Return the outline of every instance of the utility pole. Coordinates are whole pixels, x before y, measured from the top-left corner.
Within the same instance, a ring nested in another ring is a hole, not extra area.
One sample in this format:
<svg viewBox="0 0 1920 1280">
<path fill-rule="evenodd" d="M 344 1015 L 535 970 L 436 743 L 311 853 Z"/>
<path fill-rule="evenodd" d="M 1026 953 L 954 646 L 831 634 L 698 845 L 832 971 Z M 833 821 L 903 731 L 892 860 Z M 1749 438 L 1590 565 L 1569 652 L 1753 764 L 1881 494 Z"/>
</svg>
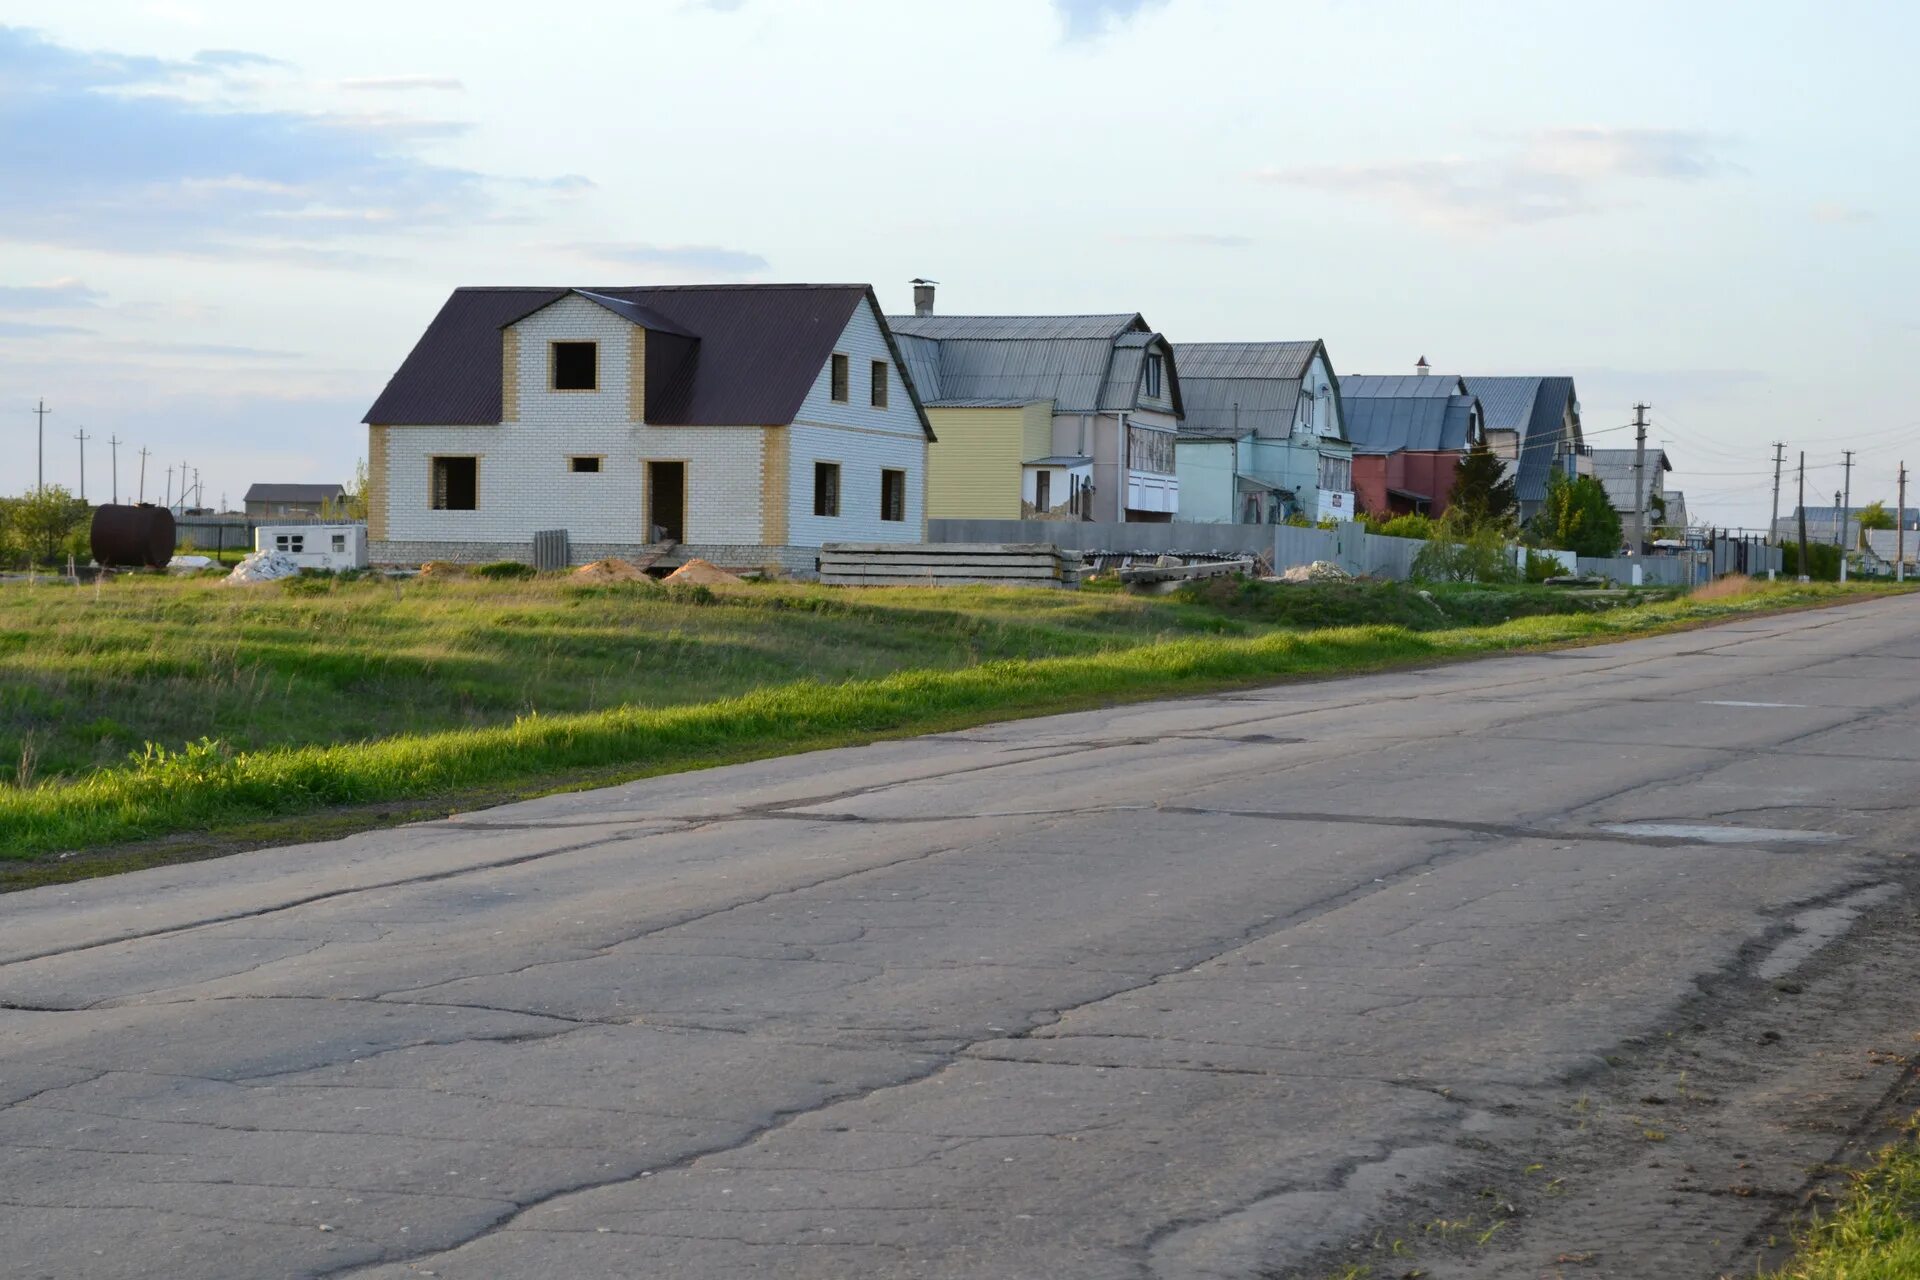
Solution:
<svg viewBox="0 0 1920 1280">
<path fill-rule="evenodd" d="M 85 502 L 85 445 L 89 437 L 83 426 L 78 432 L 75 437 L 79 444 L 79 497 L 81 501 Z"/>
<path fill-rule="evenodd" d="M 199 468 L 194 468 L 194 501 L 193 505 L 197 507 L 204 506 L 204 495 L 201 483 L 201 474 Z"/>
<path fill-rule="evenodd" d="M 1850 475 L 1854 451 L 1846 450 L 1843 454 L 1843 493 L 1841 517 L 1841 539 L 1844 544 L 1847 520 L 1850 513 Z"/>
<path fill-rule="evenodd" d="M 1897 490 L 1896 541 L 1896 582 L 1904 581 L 1904 555 L 1906 471 L 1903 460 L 1899 466 Z"/>
<path fill-rule="evenodd" d="M 119 442 L 116 435 L 110 437 L 110 455 L 112 496 L 110 500 L 113 505 L 118 505 L 117 474 L 117 447 Z"/>
<path fill-rule="evenodd" d="M 182 460 L 179 470 L 180 485 L 179 490 L 180 501 L 178 514 L 184 518 L 187 503 L 188 481 L 188 466 L 186 460 Z"/>
<path fill-rule="evenodd" d="M 146 466 L 146 460 L 150 452 L 147 448 L 143 447 L 139 452 L 140 460 L 140 472 L 138 502 L 144 505 L 144 478 Z"/>
<path fill-rule="evenodd" d="M 44 490 L 44 417 L 52 411 L 47 409 L 42 398 L 34 411 L 37 417 L 38 425 L 37 469 L 36 491 Z"/>
<path fill-rule="evenodd" d="M 1631 543 L 1628 554 L 1637 556 L 1642 554 L 1644 542 L 1645 498 L 1645 487 L 1644 480 L 1647 427 L 1645 414 L 1650 405 L 1637 402 L 1633 407 L 1635 412 L 1636 442 L 1633 468 L 1635 501 Z"/>
<path fill-rule="evenodd" d="M 172 489 L 173 467 L 169 465 L 166 472 L 167 477 L 165 505 L 169 509 L 173 506 L 172 499 Z"/>
<path fill-rule="evenodd" d="M 1778 544 L 1777 525 L 1782 466 L 1784 461 L 1784 442 L 1775 442 L 1775 470 L 1774 474 L 1772 516 L 1766 531 L 1765 543 L 1770 547 Z M 1768 571 L 1769 582 L 1775 580 L 1775 572 L 1770 563 Z"/>
<path fill-rule="evenodd" d="M 1806 524 L 1805 489 L 1805 454 L 1803 449 L 1799 455 L 1798 496 L 1798 580 L 1802 582 L 1810 581 Z"/>
</svg>

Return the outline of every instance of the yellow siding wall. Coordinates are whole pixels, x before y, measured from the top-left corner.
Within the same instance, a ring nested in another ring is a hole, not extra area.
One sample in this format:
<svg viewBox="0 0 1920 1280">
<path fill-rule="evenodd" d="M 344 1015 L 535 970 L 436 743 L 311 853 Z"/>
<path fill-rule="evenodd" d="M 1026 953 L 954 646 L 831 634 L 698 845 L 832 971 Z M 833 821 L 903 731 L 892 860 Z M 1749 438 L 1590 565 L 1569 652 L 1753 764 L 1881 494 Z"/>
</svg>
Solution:
<svg viewBox="0 0 1920 1280">
<path fill-rule="evenodd" d="M 1027 405 L 1023 410 L 1023 462 L 1054 455 L 1052 426 L 1053 404 L 1050 400 Z"/>
<path fill-rule="evenodd" d="M 927 517 L 934 518 L 1018 519 L 1020 515 L 1021 464 L 1027 456 L 1043 456 L 1047 450 L 1026 454 L 1026 410 L 1020 407 L 999 408 L 929 408 L 927 412 L 938 441 L 927 447 Z"/>
<path fill-rule="evenodd" d="M 381 541 L 387 538 L 389 503 L 389 426 L 372 424 L 369 428 L 369 448 L 366 498 L 369 541 Z"/>
</svg>

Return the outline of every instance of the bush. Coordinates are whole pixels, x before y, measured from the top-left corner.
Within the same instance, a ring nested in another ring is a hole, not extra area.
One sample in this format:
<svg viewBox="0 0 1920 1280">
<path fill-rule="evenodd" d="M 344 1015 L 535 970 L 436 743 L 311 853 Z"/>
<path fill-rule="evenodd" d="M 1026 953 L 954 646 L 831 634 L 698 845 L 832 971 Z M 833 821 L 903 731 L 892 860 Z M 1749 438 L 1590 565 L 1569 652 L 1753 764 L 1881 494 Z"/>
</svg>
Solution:
<svg viewBox="0 0 1920 1280">
<path fill-rule="evenodd" d="M 1415 539 L 1425 541 L 1433 536 L 1435 522 L 1426 515 L 1418 514 L 1404 514 L 1386 520 L 1372 530 L 1381 536 Z"/>
<path fill-rule="evenodd" d="M 1806 572 L 1811 579 L 1818 581 L 1838 581 L 1842 548 L 1828 543 L 1809 543 L 1808 545 L 1808 562 L 1811 567 Z M 1797 539 L 1788 539 L 1783 546 L 1783 574 L 1791 578 L 1797 578 L 1802 572 L 1799 568 L 1799 545 Z"/>
<path fill-rule="evenodd" d="M 1526 554 L 1525 579 L 1530 583 L 1541 583 L 1551 578 L 1563 575 L 1566 571 L 1561 562 L 1553 557 L 1540 554 L 1528 547 Z"/>
<path fill-rule="evenodd" d="M 494 580 L 520 580 L 535 577 L 537 572 L 533 566 L 517 561 L 501 561 L 478 565 L 472 569 L 472 573 L 481 577 Z"/>
<path fill-rule="evenodd" d="M 1411 567 L 1411 578 L 1431 582 L 1509 583 L 1520 579 L 1504 536 L 1498 527 L 1488 523 L 1468 529 L 1464 518 L 1451 514 L 1433 526 L 1430 538 L 1417 555 Z"/>
</svg>

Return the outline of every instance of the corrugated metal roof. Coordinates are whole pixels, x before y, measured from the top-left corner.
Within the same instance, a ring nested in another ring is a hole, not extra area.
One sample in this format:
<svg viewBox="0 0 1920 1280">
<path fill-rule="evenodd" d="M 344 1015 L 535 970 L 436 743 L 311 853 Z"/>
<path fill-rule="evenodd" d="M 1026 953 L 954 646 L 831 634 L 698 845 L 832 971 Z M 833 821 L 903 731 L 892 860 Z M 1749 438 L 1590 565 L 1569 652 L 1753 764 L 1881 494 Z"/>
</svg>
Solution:
<svg viewBox="0 0 1920 1280">
<path fill-rule="evenodd" d="M 1143 360 L 1152 345 L 1166 340 L 1148 329 L 1141 315 L 1094 316 L 890 316 L 916 368 L 926 367 L 925 381 L 937 386 L 940 407 L 1052 401 L 1056 414 L 1132 411 L 1138 408 Z M 1178 415 L 1182 404 L 1178 374 L 1168 343 L 1167 392 Z"/>
<path fill-rule="evenodd" d="M 1346 400 L 1347 432 L 1356 452 L 1368 454 L 1389 453 L 1403 450 L 1426 451 L 1464 450 L 1470 443 L 1474 398 L 1462 395 L 1438 397 L 1423 394 L 1416 396 L 1363 396 Z"/>
<path fill-rule="evenodd" d="M 1487 429 L 1512 431 L 1521 437 L 1525 436 L 1533 419 L 1535 403 L 1541 384 L 1540 377 L 1508 376 L 1485 377 L 1475 376 L 1467 379 L 1468 390 L 1481 399 Z"/>
<path fill-rule="evenodd" d="M 670 376 L 648 379 L 647 420 L 668 425 L 778 425 L 791 422 L 863 297 L 881 314 L 870 286 L 855 284 L 741 284 L 596 288 L 466 287 L 455 289 L 363 420 L 376 424 L 491 425 L 502 421 L 500 328 L 577 290 L 605 306 L 610 301 L 629 303 L 660 320 L 663 332 L 694 336 L 685 346 L 689 354 Z M 882 324 L 912 402 L 929 436 L 918 387 L 898 345 Z"/>
<path fill-rule="evenodd" d="M 1020 408 L 1030 404 L 1041 403 L 1049 403 L 1043 399 L 972 397 L 957 398 L 926 401 L 927 407 L 932 408 Z"/>
<path fill-rule="evenodd" d="M 1346 398 L 1365 397 L 1410 398 L 1441 397 L 1468 393 L 1464 380 L 1455 375 L 1350 375 L 1339 378 L 1341 395 Z"/>
<path fill-rule="evenodd" d="M 1179 366 L 1186 414 L 1181 431 L 1198 436 L 1236 435 L 1254 432 L 1271 436 L 1289 435 L 1296 420 L 1303 377 L 1317 352 L 1325 359 L 1322 343 L 1312 341 L 1178 344 L 1174 348 Z M 1343 424 L 1345 415 L 1336 403 L 1336 424 Z M 1342 385 L 1335 377 L 1336 390 Z"/>
<path fill-rule="evenodd" d="M 1082 455 L 1055 455 L 1026 461 L 1022 465 L 1077 468 L 1091 465 L 1093 459 Z"/>
<path fill-rule="evenodd" d="M 341 484 L 263 483 L 257 483 L 250 486 L 242 502 L 324 502 L 341 498 L 346 492 Z"/>
<path fill-rule="evenodd" d="M 1319 340 L 1268 342 L 1179 343 L 1174 345 L 1184 379 L 1190 382 L 1196 378 L 1235 379 L 1291 379 L 1297 382 L 1307 370 L 1315 353 L 1323 348 Z"/>
<path fill-rule="evenodd" d="M 889 316 L 889 323 L 897 333 L 940 340 L 965 339 L 984 341 L 1010 341 L 1076 339 L 1114 339 L 1127 330 L 1149 331 L 1141 314 L 1112 314 L 1049 316 L 972 316 L 950 315 L 923 316 L 909 315 Z"/>
<path fill-rule="evenodd" d="M 1592 452 L 1593 477 L 1601 483 L 1616 510 L 1630 512 L 1635 508 L 1634 460 L 1635 449 L 1597 449 Z M 1653 482 L 1655 470 L 1670 472 L 1672 467 L 1663 450 L 1656 447 L 1646 449 L 1646 471 L 1642 482 L 1646 493 L 1650 495 L 1656 492 Z"/>
<path fill-rule="evenodd" d="M 685 337 L 695 337 L 699 336 L 679 327 L 657 311 L 630 300 L 582 289 L 574 289 L 573 293 L 597 304 L 637 325 L 652 331 L 672 333 Z"/>
</svg>

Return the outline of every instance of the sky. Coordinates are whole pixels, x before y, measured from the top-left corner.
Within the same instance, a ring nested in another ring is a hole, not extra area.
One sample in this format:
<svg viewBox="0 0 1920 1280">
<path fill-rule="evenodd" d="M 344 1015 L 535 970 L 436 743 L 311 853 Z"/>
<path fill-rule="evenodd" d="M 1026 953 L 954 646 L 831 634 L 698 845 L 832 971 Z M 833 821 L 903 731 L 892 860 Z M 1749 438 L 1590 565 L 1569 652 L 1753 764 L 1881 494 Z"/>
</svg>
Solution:
<svg viewBox="0 0 1920 1280">
<path fill-rule="evenodd" d="M 45 480 L 78 489 L 84 430 L 88 496 L 106 496 L 115 438 L 119 492 L 160 496 L 183 462 L 212 506 L 260 481 L 348 481 L 367 444 L 361 418 L 452 287 L 476 284 L 618 285 L 736 280 L 870 281 L 889 309 L 910 310 L 910 277 L 937 279 L 942 313 L 1140 312 L 1173 342 L 1322 338 L 1339 373 L 1409 372 L 1423 354 L 1438 373 L 1574 375 L 1591 444 L 1631 448 L 1632 404 L 1651 403 L 1649 444 L 1667 449 L 1695 520 L 1760 526 L 1770 511 L 1773 442 L 1787 443 L 1786 512 L 1804 449 L 1809 504 L 1830 506 L 1851 449 L 1853 502 L 1892 497 L 1894 466 L 1920 463 L 1920 260 L 1908 233 L 1920 211 L 1920 4 L 1506 0 L 974 0 L 964 5 L 875 0 L 579 0 L 554 8 L 480 0 L 264 5 L 254 0 L 9 0 L 0 7 L 0 493 L 36 483 L 36 404 L 45 400 Z"/>
</svg>

